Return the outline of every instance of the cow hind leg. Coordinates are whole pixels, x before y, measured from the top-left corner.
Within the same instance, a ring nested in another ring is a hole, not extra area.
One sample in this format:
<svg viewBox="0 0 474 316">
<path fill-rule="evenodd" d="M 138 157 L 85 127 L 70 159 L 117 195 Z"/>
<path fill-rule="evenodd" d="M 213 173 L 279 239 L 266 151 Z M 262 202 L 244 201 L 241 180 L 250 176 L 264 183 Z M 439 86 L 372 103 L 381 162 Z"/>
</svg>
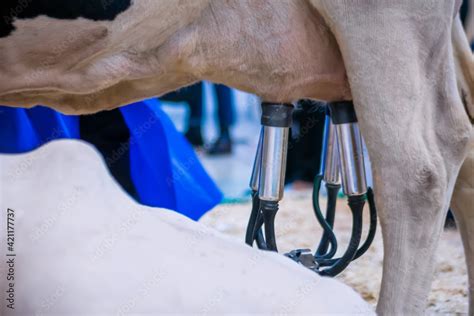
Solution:
<svg viewBox="0 0 474 316">
<path fill-rule="evenodd" d="M 470 299 L 469 303 L 470 315 L 474 315 L 474 133 L 472 134 L 469 152 L 468 156 L 464 162 L 459 174 L 454 191 L 451 203 L 451 207 L 455 215 L 463 242 L 468 271 Z"/>
<path fill-rule="evenodd" d="M 377 1 L 365 0 L 353 1 L 311 0 L 327 21 L 337 40 L 343 56 L 362 133 L 366 141 L 373 169 L 377 207 L 379 211 L 384 243 L 383 279 L 377 310 L 379 314 L 400 315 L 420 315 L 425 308 L 434 268 L 434 256 L 455 181 L 464 157 L 471 127 L 457 90 L 451 39 L 451 30 L 455 8 L 452 1 L 405 0 L 401 1 Z"/>
</svg>

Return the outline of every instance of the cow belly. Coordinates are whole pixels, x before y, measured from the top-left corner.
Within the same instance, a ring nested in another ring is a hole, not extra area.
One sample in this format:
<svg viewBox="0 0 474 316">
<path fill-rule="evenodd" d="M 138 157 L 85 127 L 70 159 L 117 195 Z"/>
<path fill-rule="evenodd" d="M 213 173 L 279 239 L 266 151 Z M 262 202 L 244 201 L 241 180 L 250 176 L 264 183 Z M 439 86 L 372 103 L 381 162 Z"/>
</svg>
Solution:
<svg viewBox="0 0 474 316">
<path fill-rule="evenodd" d="M 277 2 L 270 1 L 237 0 L 226 2 L 216 0 L 211 3 L 211 7 L 203 12 L 203 16 L 196 24 L 195 28 L 190 28 L 188 33 L 181 34 L 181 42 L 187 42 L 181 50 L 187 52 L 188 67 L 193 70 L 195 76 L 221 83 L 254 93 L 268 101 L 289 102 L 301 98 L 310 98 L 324 100 L 343 100 L 351 98 L 343 60 L 336 41 L 320 14 L 305 1 L 282 0 Z"/>
<path fill-rule="evenodd" d="M 32 106 L 41 103 L 70 114 L 90 113 L 113 108 L 138 100 L 160 95 L 200 80 L 206 79 L 256 94 L 268 101 L 290 102 L 303 97 L 331 101 L 351 98 L 344 65 L 336 40 L 320 15 L 307 1 L 202 0 L 177 2 L 173 0 L 147 1 L 135 1 L 132 7 L 117 17 L 116 21 L 94 22 L 84 19 L 65 21 L 44 17 L 19 21 L 15 32 L 6 38 L 0 38 L 0 104 L 15 106 Z"/>
<path fill-rule="evenodd" d="M 7 36 L 0 36 L 0 104 L 15 106 L 32 106 L 42 103 L 68 113 L 88 113 L 122 105 L 135 100 L 158 94 L 161 88 L 150 89 L 149 87 L 136 88 L 142 80 L 146 86 L 152 77 L 160 77 L 161 72 L 172 73 L 174 65 L 169 57 L 161 58 L 154 55 L 160 46 L 179 30 L 194 21 L 208 4 L 210 0 L 181 1 L 171 0 L 137 0 L 127 9 L 111 21 L 106 20 L 94 21 L 81 17 L 74 19 L 60 19 L 43 15 L 28 19 L 20 18 L 14 21 L 15 30 Z M 110 94 L 118 94 L 117 98 Z"/>
</svg>

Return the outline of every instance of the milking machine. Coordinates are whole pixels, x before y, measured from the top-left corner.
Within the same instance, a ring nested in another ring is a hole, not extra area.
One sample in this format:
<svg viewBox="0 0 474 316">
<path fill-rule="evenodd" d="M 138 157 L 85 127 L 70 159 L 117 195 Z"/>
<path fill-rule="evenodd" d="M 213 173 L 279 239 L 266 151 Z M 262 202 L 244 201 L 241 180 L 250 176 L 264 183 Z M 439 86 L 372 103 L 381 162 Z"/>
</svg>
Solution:
<svg viewBox="0 0 474 316">
<path fill-rule="evenodd" d="M 324 232 L 314 254 L 308 249 L 299 249 L 288 252 L 286 256 L 314 271 L 324 276 L 335 276 L 344 270 L 351 262 L 365 253 L 374 239 L 377 222 L 373 191 L 367 186 L 364 159 L 363 143 L 354 108 L 353 103 L 345 101 L 328 104 L 327 110 L 323 156 L 320 173 L 315 177 L 313 192 L 313 211 Z M 246 233 L 246 243 L 252 246 L 254 242 L 260 249 L 277 251 L 275 232 L 275 218 L 279 208 L 279 202 L 283 197 L 284 182 L 289 131 L 292 121 L 293 105 L 287 104 L 262 103 L 262 126 L 250 183 L 252 194 L 252 208 Z M 348 196 L 348 204 L 352 213 L 352 234 L 347 249 L 340 258 L 334 258 L 337 252 L 338 242 L 333 230 L 336 212 L 337 198 L 342 185 L 344 195 Z M 370 226 L 366 239 L 360 247 L 363 222 L 363 210 L 366 200 L 369 206 Z M 320 190 L 323 180 L 327 191 L 327 205 L 325 216 L 321 211 L 319 201 Z"/>
</svg>

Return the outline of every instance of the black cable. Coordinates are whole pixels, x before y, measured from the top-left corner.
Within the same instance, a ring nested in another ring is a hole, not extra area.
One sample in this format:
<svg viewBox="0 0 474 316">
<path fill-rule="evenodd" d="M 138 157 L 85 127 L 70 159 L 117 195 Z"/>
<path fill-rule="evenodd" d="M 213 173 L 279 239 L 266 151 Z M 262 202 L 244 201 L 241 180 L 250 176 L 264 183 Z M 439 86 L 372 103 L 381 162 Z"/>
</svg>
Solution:
<svg viewBox="0 0 474 316">
<path fill-rule="evenodd" d="M 353 260 L 355 260 L 362 256 L 369 248 L 373 241 L 376 234 L 377 222 L 377 215 L 375 203 L 374 198 L 374 194 L 372 188 L 369 187 L 367 193 L 367 199 L 369 206 L 370 223 L 369 230 L 367 237 L 364 243 L 358 250 Z"/>
<path fill-rule="evenodd" d="M 260 199 L 258 199 L 259 206 L 257 214 L 257 217 L 254 230 L 253 231 L 253 240 L 255 240 L 258 248 L 263 250 L 267 250 L 267 245 L 265 240 L 263 234 L 262 228 L 264 224 L 264 220 L 262 212 L 260 206 Z"/>
<path fill-rule="evenodd" d="M 254 240 L 254 232 L 256 224 L 256 222 L 259 210 L 259 203 L 258 192 L 254 190 L 252 190 L 252 208 L 246 232 L 245 239 L 246 244 L 247 244 L 252 247 Z"/>
<path fill-rule="evenodd" d="M 245 240 L 246 244 L 252 247 L 255 241 L 259 249 L 267 249 L 266 243 L 263 234 L 262 229 L 264 222 L 260 207 L 260 200 L 258 196 L 258 192 L 252 189 L 252 208 L 247 227 L 246 231 Z"/>
<path fill-rule="evenodd" d="M 377 222 L 377 215 L 375 203 L 374 198 L 374 194 L 372 188 L 368 188 L 367 195 L 367 200 L 369 205 L 370 225 L 368 234 L 366 239 L 363 245 L 357 250 L 356 254 L 352 260 L 355 260 L 361 257 L 369 248 L 373 241 L 376 234 Z M 330 266 L 335 264 L 341 258 L 334 258 L 336 259 L 326 260 L 319 262 L 321 266 Z"/>
<path fill-rule="evenodd" d="M 359 196 L 349 196 L 349 205 L 351 209 L 353 217 L 353 222 L 352 233 L 350 241 L 347 249 L 343 256 L 332 265 L 328 268 L 320 270 L 320 275 L 325 276 L 336 276 L 346 268 L 353 259 L 358 249 L 359 244 L 361 239 L 362 229 L 362 215 L 363 209 L 365 202 L 365 195 Z M 327 261 L 333 261 L 334 259 L 327 260 L 316 258 L 316 260 L 320 266 L 324 266 Z"/>
<path fill-rule="evenodd" d="M 277 201 L 268 201 L 260 200 L 260 205 L 264 221 L 265 240 L 266 242 L 267 250 L 273 251 L 277 252 L 276 238 L 275 231 L 275 227 L 274 225 L 276 214 L 278 211 L 279 206 Z"/>
<path fill-rule="evenodd" d="M 327 197 L 326 220 L 329 226 L 333 229 L 334 225 L 337 200 L 338 194 L 342 185 L 336 184 L 330 184 L 326 183 Z M 328 251 L 330 241 L 329 238 L 329 234 L 325 230 L 322 237 L 316 252 L 316 257 L 321 257 L 325 255 Z M 331 251 L 334 253 L 331 257 L 335 254 L 336 251 Z M 333 248 L 336 248 L 333 250 L 337 250 L 337 246 Z"/>
<path fill-rule="evenodd" d="M 319 196 L 320 188 L 323 177 L 322 175 L 317 175 L 314 180 L 312 201 L 313 203 L 313 209 L 316 217 L 328 239 L 331 247 L 329 252 L 322 256 L 317 257 L 323 259 L 328 259 L 333 257 L 337 250 L 337 240 L 332 228 L 326 220 L 323 215 L 320 208 L 319 201 Z"/>
</svg>

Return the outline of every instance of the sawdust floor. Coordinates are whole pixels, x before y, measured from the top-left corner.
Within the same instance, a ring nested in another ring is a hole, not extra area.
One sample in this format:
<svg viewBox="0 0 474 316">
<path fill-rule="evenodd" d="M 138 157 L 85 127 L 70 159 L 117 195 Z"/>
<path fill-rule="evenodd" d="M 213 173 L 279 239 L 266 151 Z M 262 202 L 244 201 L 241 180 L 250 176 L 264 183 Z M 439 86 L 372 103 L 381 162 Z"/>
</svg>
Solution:
<svg viewBox="0 0 474 316">
<path fill-rule="evenodd" d="M 466 314 L 468 310 L 467 274 L 462 246 L 458 231 L 454 230 L 447 230 L 442 234 L 437 255 L 437 263 L 428 308 L 428 313 L 443 314 Z M 321 230 L 312 212 L 310 196 L 310 192 L 289 192 L 281 204 L 280 211 L 277 217 L 277 240 L 280 252 L 285 252 L 298 248 L 310 248 L 314 250 L 315 243 L 319 241 Z M 338 278 L 358 291 L 367 301 L 375 306 L 380 286 L 382 271 L 383 249 L 380 227 L 378 227 L 376 238 L 370 249 L 363 257 L 352 263 L 348 269 L 342 274 Z M 250 203 L 241 203 L 239 204 L 224 204 L 217 207 L 202 218 L 201 222 L 213 227 L 223 233 L 242 240 L 244 235 L 250 209 Z M 339 204 L 339 211 L 336 218 L 336 230 L 339 240 L 340 248 L 345 247 L 350 236 L 351 224 L 351 217 L 349 209 L 345 205 L 345 201 L 341 200 Z M 365 218 L 368 219 L 368 214 L 364 213 Z M 366 220 L 365 230 L 368 225 Z"/>
</svg>

